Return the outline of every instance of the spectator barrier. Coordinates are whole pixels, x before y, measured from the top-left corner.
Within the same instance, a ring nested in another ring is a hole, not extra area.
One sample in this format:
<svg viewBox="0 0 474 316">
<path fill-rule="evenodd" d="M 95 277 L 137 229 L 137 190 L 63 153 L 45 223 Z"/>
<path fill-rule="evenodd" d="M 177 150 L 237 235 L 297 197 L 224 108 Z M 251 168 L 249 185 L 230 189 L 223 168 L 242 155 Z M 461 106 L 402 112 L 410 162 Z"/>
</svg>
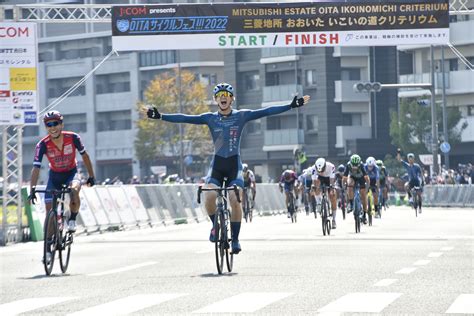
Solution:
<svg viewBox="0 0 474 316">
<path fill-rule="evenodd" d="M 424 192 L 423 203 L 425 206 L 446 207 L 467 207 L 474 208 L 474 185 L 426 185 L 424 188 Z"/>
<path fill-rule="evenodd" d="M 198 185 L 194 184 L 170 185 L 132 185 L 83 187 L 80 194 L 81 202 L 81 207 L 78 218 L 78 230 L 87 233 L 97 231 L 120 229 L 126 227 L 149 225 L 149 226 L 176 224 L 207 220 L 208 216 L 202 204 L 197 204 L 197 191 Z M 260 215 L 269 214 L 279 214 L 287 210 L 284 206 L 284 197 L 279 191 L 277 184 L 259 184 L 255 204 L 255 212 Z M 38 201 L 34 207 L 27 207 L 28 217 L 32 240 L 39 240 L 43 239 L 42 227 L 46 213 L 44 207 L 44 194 L 40 194 Z M 28 196 L 25 188 L 24 196 Z M 65 208 L 68 212 L 68 204 Z"/>
</svg>

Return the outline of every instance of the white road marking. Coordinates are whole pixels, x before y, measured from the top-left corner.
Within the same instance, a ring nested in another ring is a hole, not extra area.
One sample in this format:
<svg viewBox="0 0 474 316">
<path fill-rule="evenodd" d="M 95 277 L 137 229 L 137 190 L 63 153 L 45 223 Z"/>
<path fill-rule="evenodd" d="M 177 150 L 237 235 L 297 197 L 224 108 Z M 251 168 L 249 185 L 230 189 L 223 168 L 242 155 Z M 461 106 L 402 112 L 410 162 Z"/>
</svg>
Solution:
<svg viewBox="0 0 474 316">
<path fill-rule="evenodd" d="M 403 294 L 401 293 L 385 293 L 375 292 L 373 293 L 351 293 L 344 296 L 330 303 L 317 311 L 320 312 L 352 312 L 375 313 L 380 313 L 383 309 L 394 301 Z"/>
<path fill-rule="evenodd" d="M 425 265 L 426 265 L 432 261 L 430 260 L 419 260 L 417 261 L 412 265 L 418 266 Z"/>
<path fill-rule="evenodd" d="M 254 312 L 274 302 L 292 295 L 294 293 L 278 292 L 247 292 L 227 298 L 192 312 L 195 313 L 239 313 Z"/>
<path fill-rule="evenodd" d="M 399 280 L 397 279 L 383 279 L 379 281 L 372 286 L 382 287 L 387 286 L 388 286 L 396 282 L 397 281 Z"/>
<path fill-rule="evenodd" d="M 99 276 L 117 273 L 131 270 L 140 268 L 146 266 L 156 264 L 156 262 L 150 261 L 151 262 L 146 262 L 139 264 L 137 264 L 120 268 L 115 269 L 97 273 L 89 274 L 87 275 L 90 276 Z"/>
<path fill-rule="evenodd" d="M 433 258 L 439 257 L 444 253 L 440 252 L 432 252 L 428 254 L 428 257 Z"/>
<path fill-rule="evenodd" d="M 403 268 L 395 272 L 397 274 L 409 274 L 416 270 L 418 268 L 414 267 L 411 267 L 407 268 Z"/>
<path fill-rule="evenodd" d="M 182 294 L 168 293 L 166 294 L 150 294 L 134 295 L 89 308 L 67 315 L 70 316 L 82 316 L 121 315 L 125 315 L 153 306 L 166 302 L 188 294 Z"/>
<path fill-rule="evenodd" d="M 469 314 L 474 314 L 474 294 L 460 294 L 456 299 L 451 305 L 446 312 L 447 313 Z"/>
<path fill-rule="evenodd" d="M 41 298 L 31 298 L 14 301 L 9 303 L 1 304 L 0 307 L 0 315 L 5 316 L 15 315 L 26 312 L 47 306 L 57 304 L 69 300 L 75 299 L 77 297 L 43 297 Z"/>
<path fill-rule="evenodd" d="M 445 251 L 449 251 L 455 248 L 453 247 L 443 247 L 439 250 Z"/>
</svg>

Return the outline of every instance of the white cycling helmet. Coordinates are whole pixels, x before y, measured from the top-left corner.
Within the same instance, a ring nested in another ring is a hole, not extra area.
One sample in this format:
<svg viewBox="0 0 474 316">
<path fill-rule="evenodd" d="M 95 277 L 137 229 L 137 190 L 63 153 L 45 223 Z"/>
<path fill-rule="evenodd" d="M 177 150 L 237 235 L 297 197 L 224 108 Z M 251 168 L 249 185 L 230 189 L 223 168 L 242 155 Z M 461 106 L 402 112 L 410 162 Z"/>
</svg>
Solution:
<svg viewBox="0 0 474 316">
<path fill-rule="evenodd" d="M 374 167 L 376 165 L 376 161 L 374 157 L 368 157 L 366 161 L 367 166 Z"/>
<path fill-rule="evenodd" d="M 304 175 L 307 176 L 311 176 L 312 174 L 312 172 L 311 167 L 308 168 L 304 170 Z"/>
<path fill-rule="evenodd" d="M 320 172 L 324 172 L 326 166 L 326 162 L 324 158 L 318 158 L 316 161 L 315 166 L 317 171 Z"/>
</svg>

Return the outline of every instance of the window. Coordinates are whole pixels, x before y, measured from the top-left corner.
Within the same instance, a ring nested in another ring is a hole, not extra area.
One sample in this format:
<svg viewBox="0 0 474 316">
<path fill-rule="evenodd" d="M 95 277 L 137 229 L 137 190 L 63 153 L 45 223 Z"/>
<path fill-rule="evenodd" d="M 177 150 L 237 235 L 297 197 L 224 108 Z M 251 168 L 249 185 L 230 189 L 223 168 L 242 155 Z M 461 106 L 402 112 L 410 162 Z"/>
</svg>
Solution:
<svg viewBox="0 0 474 316">
<path fill-rule="evenodd" d="M 316 81 L 316 70 L 306 70 L 305 73 L 305 82 L 306 86 L 315 86 L 317 82 Z"/>
<path fill-rule="evenodd" d="M 64 121 L 65 127 L 66 130 L 70 130 L 77 133 L 86 132 L 87 132 L 87 118 L 85 113 L 81 114 L 70 114 L 66 116 Z"/>
<path fill-rule="evenodd" d="M 449 70 L 452 71 L 457 71 L 458 69 L 458 59 L 456 58 L 452 59 L 449 59 Z"/>
<path fill-rule="evenodd" d="M 360 69 L 358 68 L 341 68 L 341 80 L 349 80 L 351 81 L 360 80 Z"/>
<path fill-rule="evenodd" d="M 318 124 L 319 124 L 317 115 L 307 115 L 306 118 L 306 126 L 308 131 L 317 132 L 318 130 Z"/>
<path fill-rule="evenodd" d="M 245 91 L 255 91 L 259 90 L 259 85 L 260 77 L 259 72 L 255 71 L 251 72 L 249 72 L 243 73 L 244 85 Z"/>
<path fill-rule="evenodd" d="M 38 136 L 39 132 L 39 127 L 37 126 L 25 126 L 23 130 L 23 136 L 26 137 L 34 136 Z"/>
<path fill-rule="evenodd" d="M 168 64 L 175 63 L 176 61 L 175 55 L 175 51 L 154 51 L 150 52 L 146 52 L 140 53 L 140 67 L 152 66 Z"/>
<path fill-rule="evenodd" d="M 467 106 L 467 115 L 470 116 L 474 116 L 474 105 L 471 105 Z"/>
<path fill-rule="evenodd" d="M 47 83 L 48 91 L 48 98 L 57 98 L 64 94 L 67 91 L 74 85 L 81 80 L 81 77 L 69 77 L 71 78 L 49 79 Z M 86 95 L 86 89 L 84 85 L 81 85 L 74 90 L 69 96 L 82 96 Z"/>
<path fill-rule="evenodd" d="M 123 73 L 117 73 L 104 75 L 100 75 L 96 76 L 96 93 L 98 94 L 113 93 L 126 92 L 130 91 L 130 73 L 125 72 Z"/>
<path fill-rule="evenodd" d="M 275 86 L 280 85 L 280 74 L 276 72 L 272 72 L 274 73 L 266 73 L 266 77 L 267 86 Z"/>
<path fill-rule="evenodd" d="M 217 84 L 217 75 L 215 74 L 200 74 L 199 76 L 199 80 L 203 85 L 208 86 L 210 85 L 213 86 Z"/>
<path fill-rule="evenodd" d="M 280 117 L 270 116 L 271 117 L 267 117 L 267 130 L 277 130 L 281 129 L 281 122 Z"/>
<path fill-rule="evenodd" d="M 98 112 L 97 125 L 98 123 L 97 130 L 100 131 L 126 130 L 131 129 L 131 110 L 123 110 L 125 111 Z"/>
<path fill-rule="evenodd" d="M 245 128 L 248 134 L 260 134 L 261 132 L 261 121 L 259 118 L 258 120 L 254 120 L 247 123 Z"/>
<path fill-rule="evenodd" d="M 362 114 L 358 113 L 355 113 L 351 115 L 352 122 L 351 123 L 352 126 L 362 126 Z"/>
</svg>

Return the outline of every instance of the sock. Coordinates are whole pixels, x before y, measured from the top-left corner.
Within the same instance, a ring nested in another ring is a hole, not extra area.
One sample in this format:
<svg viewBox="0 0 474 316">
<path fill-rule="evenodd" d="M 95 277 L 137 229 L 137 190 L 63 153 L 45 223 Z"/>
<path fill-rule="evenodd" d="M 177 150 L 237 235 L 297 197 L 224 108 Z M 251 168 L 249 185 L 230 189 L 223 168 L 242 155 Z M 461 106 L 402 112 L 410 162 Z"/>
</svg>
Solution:
<svg viewBox="0 0 474 316">
<path fill-rule="evenodd" d="M 231 222 L 231 230 L 232 240 L 238 241 L 239 239 L 239 235 L 241 226 L 241 222 L 240 221 L 238 222 Z"/>
<path fill-rule="evenodd" d="M 209 217 L 211 221 L 211 225 L 214 225 L 215 215 L 214 213 L 213 215 L 209 215 Z"/>
<path fill-rule="evenodd" d="M 69 220 L 76 220 L 77 214 L 79 213 L 75 212 L 77 213 L 71 212 L 71 214 Z"/>
<path fill-rule="evenodd" d="M 350 199 L 349 201 L 349 205 L 352 206 L 353 204 L 353 199 Z"/>
</svg>

